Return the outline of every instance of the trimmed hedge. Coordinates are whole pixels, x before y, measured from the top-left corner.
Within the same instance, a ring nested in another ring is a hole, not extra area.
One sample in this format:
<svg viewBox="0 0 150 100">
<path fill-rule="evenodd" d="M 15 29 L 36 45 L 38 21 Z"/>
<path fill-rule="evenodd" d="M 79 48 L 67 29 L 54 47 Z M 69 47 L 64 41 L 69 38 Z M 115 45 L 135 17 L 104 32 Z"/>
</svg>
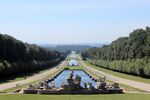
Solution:
<svg viewBox="0 0 150 100">
<path fill-rule="evenodd" d="M 89 62 L 94 65 L 102 67 L 108 69 L 115 71 L 122 72 L 122 73 L 126 73 L 139 76 L 143 77 L 147 77 L 150 78 L 150 60 L 148 61 L 143 60 L 145 59 L 140 59 L 124 60 L 116 60 L 112 61 L 104 60 L 99 60 L 101 59 L 97 60 L 87 59 L 88 61 Z"/>
</svg>

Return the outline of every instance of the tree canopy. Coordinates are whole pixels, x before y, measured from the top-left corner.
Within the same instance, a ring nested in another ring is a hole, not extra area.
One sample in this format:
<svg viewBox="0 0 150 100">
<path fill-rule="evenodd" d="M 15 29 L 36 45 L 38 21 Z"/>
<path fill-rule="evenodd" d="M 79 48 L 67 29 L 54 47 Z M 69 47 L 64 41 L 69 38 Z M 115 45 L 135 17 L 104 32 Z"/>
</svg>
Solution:
<svg viewBox="0 0 150 100">
<path fill-rule="evenodd" d="M 111 43 L 110 45 L 106 45 L 101 48 L 91 48 L 87 51 L 82 53 L 85 55 L 85 54 L 90 58 L 100 59 L 111 60 L 124 60 L 138 58 L 140 59 L 145 57 L 149 57 L 150 55 L 150 28 L 148 27 L 147 26 L 145 30 L 141 29 L 134 30 L 132 33 L 130 33 L 129 37 L 121 37 Z"/>
<path fill-rule="evenodd" d="M 105 62 L 105 65 L 102 67 L 108 67 L 107 65 L 109 65 L 110 70 L 111 69 L 116 70 L 122 71 L 123 69 L 121 70 L 121 66 L 117 65 L 107 64 L 106 63 L 105 61 L 110 62 L 114 62 L 117 64 L 120 62 L 118 61 L 128 61 L 128 63 L 132 63 L 132 65 L 134 60 L 135 62 L 136 62 L 134 66 L 136 70 L 141 70 L 145 69 L 146 72 L 146 69 L 150 69 L 150 67 L 146 65 L 148 65 L 148 60 L 150 56 L 150 27 L 146 27 L 146 29 L 137 29 L 130 33 L 129 37 L 121 37 L 114 41 L 109 45 L 104 45 L 103 47 L 99 48 L 91 48 L 88 50 L 84 52 L 82 52 L 82 55 L 84 59 L 87 58 L 97 60 L 99 60 L 99 62 L 95 63 L 101 66 L 103 65 L 102 62 Z M 127 69 L 132 69 L 133 67 L 129 65 L 128 66 L 126 65 L 129 68 Z M 125 72 L 131 73 L 131 70 L 129 71 L 126 70 Z M 141 62 L 145 64 L 141 64 L 139 68 L 139 63 L 141 63 Z M 146 74 L 150 76 L 150 71 Z M 138 74 L 136 71 L 133 73 Z M 133 61 L 129 61 L 133 59 L 134 59 Z M 99 63 L 100 62 L 102 63 Z M 117 66 L 117 69 L 116 67 Z"/>
<path fill-rule="evenodd" d="M 61 56 L 62 55 L 58 52 L 54 50 L 49 50 L 45 48 L 40 47 L 34 44 L 23 43 L 23 42 L 16 39 L 11 36 L 4 34 L 6 35 L 0 34 L 0 75 L 9 75 L 19 73 L 36 70 L 38 69 L 42 69 L 48 67 L 49 67 L 53 64 L 58 62 L 60 60 Z"/>
</svg>

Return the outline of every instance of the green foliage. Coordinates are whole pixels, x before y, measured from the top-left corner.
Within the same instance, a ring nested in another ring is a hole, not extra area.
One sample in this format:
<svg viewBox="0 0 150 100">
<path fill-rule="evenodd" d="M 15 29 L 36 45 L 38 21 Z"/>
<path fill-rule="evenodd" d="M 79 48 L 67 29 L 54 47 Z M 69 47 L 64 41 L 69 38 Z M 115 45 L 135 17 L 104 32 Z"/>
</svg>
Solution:
<svg viewBox="0 0 150 100">
<path fill-rule="evenodd" d="M 10 94 L 2 95 L 0 96 L 0 100 L 33 100 L 33 97 L 36 100 L 134 100 L 132 99 L 139 100 L 149 100 L 150 96 L 149 94 L 143 94 L 137 93 L 139 94 L 129 93 L 130 94 L 126 93 L 128 94 L 114 94 L 100 95 L 102 94 L 98 95 L 41 95 L 29 94 L 23 95 L 25 94 Z"/>
<path fill-rule="evenodd" d="M 0 75 L 1 77 L 5 77 L 11 75 L 25 72 L 42 69 L 50 66 L 59 62 L 61 58 L 61 54 L 59 52 L 46 49 L 33 44 L 32 45 L 30 44 L 24 43 L 21 41 L 17 40 L 14 38 L 8 35 L 6 35 L 0 34 Z"/>
<path fill-rule="evenodd" d="M 139 29 L 135 30 L 131 33 L 130 33 L 129 37 L 123 37 L 119 38 L 111 43 L 110 45 L 106 45 L 101 48 L 91 48 L 85 52 L 82 53 L 82 57 L 85 59 L 86 58 L 97 60 L 99 61 L 93 62 L 95 65 L 102 66 L 109 69 L 121 72 L 137 75 L 144 77 L 150 76 L 149 64 L 150 50 L 150 28 L 148 27 L 145 28 L 147 29 Z"/>
<path fill-rule="evenodd" d="M 100 60 L 87 59 L 91 64 L 102 67 L 108 69 L 120 72 L 125 73 L 136 75 L 144 77 L 150 77 L 150 62 L 146 63 L 143 59 L 139 59 L 125 60 L 115 60 L 111 61 L 103 60 L 98 59 Z"/>
</svg>

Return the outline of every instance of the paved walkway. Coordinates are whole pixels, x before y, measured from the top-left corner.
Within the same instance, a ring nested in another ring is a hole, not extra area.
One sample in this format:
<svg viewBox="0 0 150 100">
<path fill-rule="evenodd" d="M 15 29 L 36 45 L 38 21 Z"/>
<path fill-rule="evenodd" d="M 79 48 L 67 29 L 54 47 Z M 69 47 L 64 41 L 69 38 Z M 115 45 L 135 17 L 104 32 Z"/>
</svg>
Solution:
<svg viewBox="0 0 150 100">
<path fill-rule="evenodd" d="M 95 73 L 97 75 L 101 76 L 105 76 L 107 80 L 108 80 L 119 83 L 130 86 L 136 88 L 143 90 L 147 92 L 150 92 L 150 84 L 142 82 L 135 81 L 122 78 L 109 74 L 101 71 L 93 68 L 85 64 L 81 58 L 79 57 L 80 58 L 80 62 L 84 68 L 90 71 Z"/>
<path fill-rule="evenodd" d="M 1 84 L 0 85 L 0 91 L 1 91 L 11 88 L 18 86 L 16 85 L 21 85 L 28 84 L 28 83 L 41 80 L 52 74 L 53 74 L 59 70 L 63 67 L 64 67 L 64 66 L 66 63 L 66 61 L 63 61 L 61 64 L 56 67 L 54 67 L 42 72 L 42 73 L 37 74 L 30 77 L 24 80 L 16 81 L 17 82 L 12 82 Z"/>
</svg>

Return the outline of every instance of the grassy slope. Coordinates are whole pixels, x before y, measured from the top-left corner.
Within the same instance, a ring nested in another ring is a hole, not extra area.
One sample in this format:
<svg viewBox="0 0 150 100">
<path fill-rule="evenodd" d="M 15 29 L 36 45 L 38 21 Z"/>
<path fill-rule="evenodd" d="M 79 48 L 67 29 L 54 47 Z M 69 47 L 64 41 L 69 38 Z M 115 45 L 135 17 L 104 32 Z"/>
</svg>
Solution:
<svg viewBox="0 0 150 100">
<path fill-rule="evenodd" d="M 65 66 L 65 68 L 69 68 L 71 70 L 79 70 L 84 68 L 80 66 Z"/>
<path fill-rule="evenodd" d="M 120 94 L 104 95 L 17 95 L 13 94 L 15 95 L 11 94 L 13 95 L 0 95 L 0 100 L 34 100 L 32 99 L 37 100 L 149 100 L 150 96 L 149 94 Z"/>
<path fill-rule="evenodd" d="M 29 77 L 33 75 L 38 74 L 46 70 L 41 70 L 43 71 L 35 71 L 27 73 L 17 75 L 11 76 L 8 78 L 4 79 L 0 81 L 0 84 L 9 82 L 13 82 L 23 80 L 26 78 L 24 77 Z"/>
<path fill-rule="evenodd" d="M 11 88 L 1 91 L 0 92 L 1 93 L 13 92 L 14 91 L 18 89 L 24 88 L 28 86 L 30 84 L 32 84 L 40 81 L 41 80 L 37 81 L 33 81 L 26 84 L 22 85 L 18 87 L 15 87 Z M 47 78 L 57 73 L 58 72 L 56 72 L 52 73 L 46 74 L 48 75 L 43 78 L 43 79 Z M 44 71 L 41 71 L 38 73 L 35 74 L 39 74 L 47 70 L 42 70 Z M 59 71 L 63 70 L 62 67 Z M 15 81 L 15 80 L 14 79 L 14 81 Z"/>
<path fill-rule="evenodd" d="M 24 77 L 28 78 L 26 77 L 30 77 L 34 75 L 39 74 L 47 70 L 48 69 L 52 68 L 58 65 L 54 65 L 49 68 L 44 69 L 42 70 L 38 70 L 26 73 L 19 74 L 17 75 L 11 76 L 7 78 L 0 80 L 0 84 L 11 82 L 13 82 L 23 80 L 26 78 Z M 59 65 L 61 63 L 60 61 Z"/>
<path fill-rule="evenodd" d="M 150 79 L 147 79 L 136 76 L 126 74 L 112 71 L 112 70 L 105 69 L 94 65 L 90 64 L 86 61 L 85 62 L 86 64 L 93 67 L 94 68 L 102 71 L 116 76 L 127 79 L 141 82 L 150 83 Z"/>
</svg>

